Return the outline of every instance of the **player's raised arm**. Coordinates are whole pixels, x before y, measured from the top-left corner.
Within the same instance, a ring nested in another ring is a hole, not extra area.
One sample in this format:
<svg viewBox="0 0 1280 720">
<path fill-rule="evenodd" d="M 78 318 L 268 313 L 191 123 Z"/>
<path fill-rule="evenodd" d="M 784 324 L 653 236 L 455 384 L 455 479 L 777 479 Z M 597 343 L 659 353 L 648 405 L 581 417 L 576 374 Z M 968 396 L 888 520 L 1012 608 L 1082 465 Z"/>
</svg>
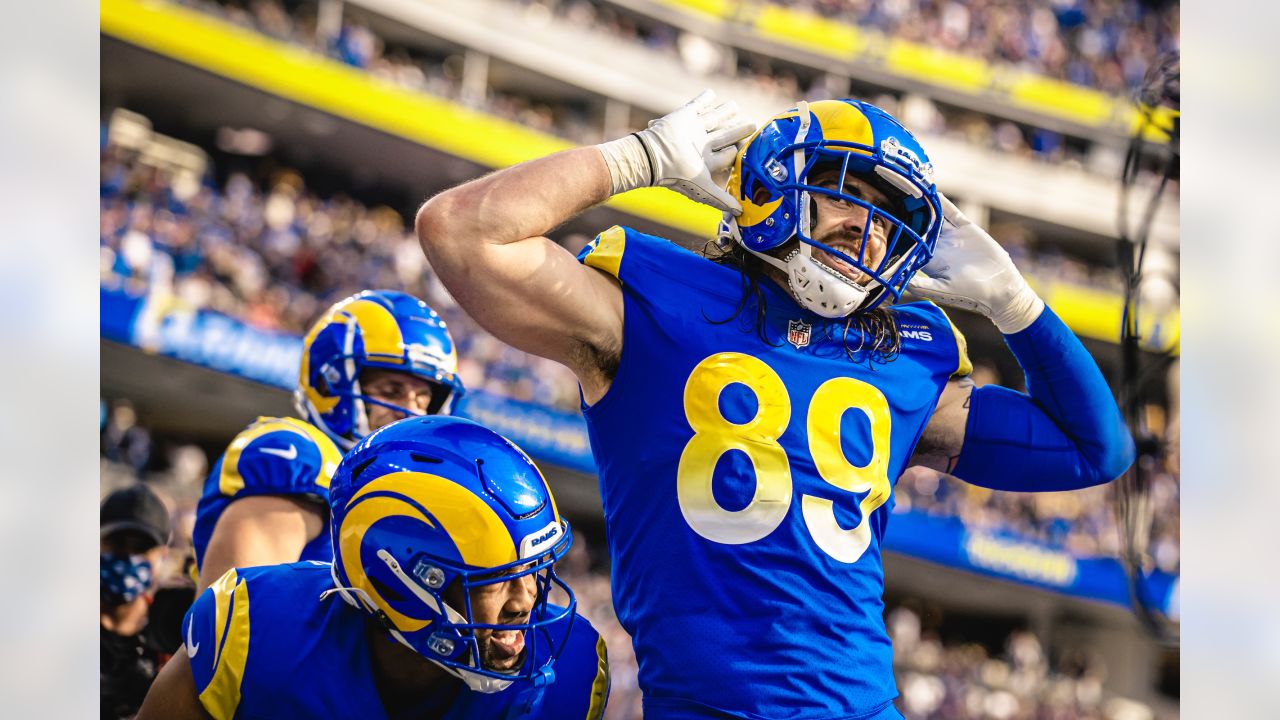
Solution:
<svg viewBox="0 0 1280 720">
<path fill-rule="evenodd" d="M 599 146 L 575 149 L 519 164 L 441 193 L 423 205 L 416 218 L 416 231 L 430 263 L 462 307 L 495 336 L 519 348 L 565 363 L 579 376 L 589 401 L 606 390 L 609 380 L 599 370 L 620 354 L 622 335 L 622 298 L 614 279 L 578 263 L 570 253 L 546 238 L 545 234 L 572 217 L 618 193 L 645 186 L 665 186 L 724 210 L 738 210 L 737 204 L 711 177 L 730 165 L 736 151 L 734 144 L 754 129 L 740 119 L 734 103 L 720 103 L 709 90 L 680 109 L 650 124 L 648 129 Z"/>
<path fill-rule="evenodd" d="M 1135 454 L 1133 441 L 1101 372 L 1083 345 L 1030 287 L 999 244 L 943 197 L 945 225 L 932 261 L 911 282 L 912 292 L 936 302 L 984 314 L 997 326 L 1024 371 L 1028 394 L 996 386 L 973 387 L 967 380 L 951 380 L 918 444 L 915 460 L 934 467 L 928 456 L 951 458 L 944 469 L 970 483 L 995 489 L 1019 491 L 1052 491 L 1076 489 L 1113 481 L 1132 464 Z"/>
</svg>

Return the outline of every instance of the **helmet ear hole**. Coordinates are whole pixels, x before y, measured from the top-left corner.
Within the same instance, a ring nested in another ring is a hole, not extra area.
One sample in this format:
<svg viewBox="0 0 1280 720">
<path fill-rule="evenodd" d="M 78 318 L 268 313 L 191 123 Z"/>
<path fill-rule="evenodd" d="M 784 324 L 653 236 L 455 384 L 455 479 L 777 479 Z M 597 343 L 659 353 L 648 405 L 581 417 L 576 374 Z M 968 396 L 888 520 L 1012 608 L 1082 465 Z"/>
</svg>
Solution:
<svg viewBox="0 0 1280 720">
<path fill-rule="evenodd" d="M 368 576 L 369 582 L 382 597 L 392 602 L 400 602 L 404 600 L 404 595 L 374 576 Z"/>
<path fill-rule="evenodd" d="M 772 194 L 767 187 L 759 183 L 755 183 L 751 193 L 751 199 L 754 204 L 758 205 L 762 205 L 770 201 Z"/>
<path fill-rule="evenodd" d="M 432 393 L 431 400 L 426 411 L 427 415 L 435 415 L 440 413 L 453 393 L 451 388 L 441 383 L 433 382 L 431 385 Z"/>
</svg>

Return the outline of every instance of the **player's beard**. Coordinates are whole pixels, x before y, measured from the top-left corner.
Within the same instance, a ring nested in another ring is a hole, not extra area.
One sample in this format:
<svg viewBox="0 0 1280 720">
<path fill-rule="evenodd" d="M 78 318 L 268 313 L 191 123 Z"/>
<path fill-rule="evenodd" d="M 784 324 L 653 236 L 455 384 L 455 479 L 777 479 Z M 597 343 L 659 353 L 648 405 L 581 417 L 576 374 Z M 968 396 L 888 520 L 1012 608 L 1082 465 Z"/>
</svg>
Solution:
<svg viewBox="0 0 1280 720">
<path fill-rule="evenodd" d="M 872 281 L 870 275 L 815 246 L 812 251 L 815 260 L 858 285 L 865 286 Z M 835 249 L 856 260 L 861 250 L 862 236 L 852 237 L 847 233 L 838 229 L 814 240 Z M 862 260 L 863 266 L 875 269 L 884 257 L 885 240 L 873 230 L 868 237 L 867 257 Z"/>
</svg>

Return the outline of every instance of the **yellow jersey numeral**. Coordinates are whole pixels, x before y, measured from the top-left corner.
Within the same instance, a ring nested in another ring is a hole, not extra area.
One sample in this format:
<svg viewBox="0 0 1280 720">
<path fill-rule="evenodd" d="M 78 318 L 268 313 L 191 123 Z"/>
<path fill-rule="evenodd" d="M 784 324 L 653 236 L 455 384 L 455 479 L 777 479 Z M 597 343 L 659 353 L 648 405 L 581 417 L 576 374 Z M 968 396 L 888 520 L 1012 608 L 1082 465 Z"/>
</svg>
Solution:
<svg viewBox="0 0 1280 720">
<path fill-rule="evenodd" d="M 677 471 L 678 504 L 688 525 L 702 537 L 724 544 L 745 544 L 765 538 L 783 522 L 793 500 L 790 461 L 778 441 L 791 419 L 791 400 L 780 376 L 761 359 L 740 353 L 724 352 L 707 357 L 694 368 L 685 386 L 684 399 L 686 418 L 695 433 L 682 452 Z M 801 513 L 812 538 L 823 551 L 840 562 L 856 562 L 870 545 L 870 515 L 889 499 L 888 461 L 891 417 L 887 401 L 878 388 L 857 379 L 841 377 L 822 383 L 810 401 L 806 426 L 810 453 L 820 478 L 834 486 L 853 493 L 867 493 L 860 503 L 861 522 L 849 531 L 838 526 L 831 500 L 802 494 Z M 713 472 L 722 455 L 732 449 L 744 453 L 755 470 L 756 485 L 751 501 L 740 511 L 727 510 L 715 500 L 712 490 Z M 840 424 L 843 414 L 853 407 L 865 413 L 870 424 L 872 443 L 871 459 L 865 467 L 850 464 L 841 448 Z M 751 390 L 759 404 L 755 416 L 744 424 L 732 423 L 719 412 L 720 392 L 737 382 Z"/>
</svg>

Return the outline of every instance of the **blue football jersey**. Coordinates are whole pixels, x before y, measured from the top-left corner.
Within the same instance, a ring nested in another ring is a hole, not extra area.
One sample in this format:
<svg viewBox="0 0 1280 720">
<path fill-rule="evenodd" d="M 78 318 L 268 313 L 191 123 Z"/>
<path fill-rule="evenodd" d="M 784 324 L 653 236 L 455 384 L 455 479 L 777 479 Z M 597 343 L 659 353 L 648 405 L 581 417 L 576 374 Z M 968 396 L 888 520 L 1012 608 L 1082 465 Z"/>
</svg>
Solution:
<svg viewBox="0 0 1280 720">
<path fill-rule="evenodd" d="M 276 495 L 312 498 L 327 513 L 328 487 L 342 454 L 333 441 L 313 425 L 294 418 L 260 417 L 234 438 L 207 478 L 198 504 L 193 539 L 197 568 L 202 567 L 205 552 L 220 516 L 231 503 L 240 498 L 256 495 Z M 325 530 L 307 544 L 298 559 L 328 561 L 332 559 L 331 535 Z"/>
<path fill-rule="evenodd" d="M 721 265 L 653 236 L 614 226 L 582 250 L 579 260 L 619 279 L 624 298 L 624 335 L 620 364 L 606 396 L 584 410 L 601 485 L 617 615 L 634 640 L 646 717 L 841 718 L 897 717 L 891 646 L 883 622 L 881 542 L 893 503 L 892 490 L 951 376 L 971 371 L 963 341 L 941 309 L 929 302 L 894 306 L 902 349 L 893 359 L 873 359 L 859 349 L 865 338 L 844 319 L 829 320 L 803 309 L 778 285 L 763 280 L 765 341 L 757 330 L 758 303 L 742 301 L 745 284 L 739 269 Z"/>
<path fill-rule="evenodd" d="M 371 616 L 347 603 L 336 594 L 320 597 L 333 586 L 329 563 L 303 562 L 229 571 L 199 597 L 184 619 L 186 649 L 200 702 L 215 719 L 350 718 L 381 720 L 387 718 L 373 673 L 367 628 Z M 579 615 L 557 626 L 564 646 L 554 665 L 555 681 L 541 689 L 527 681 L 515 682 L 499 693 L 474 693 L 452 678 L 438 698 L 424 696 L 420 716 L 446 720 L 526 718 L 530 720 L 597 719 L 603 716 L 608 690 L 608 667 L 603 640 L 586 619 Z M 549 643 L 537 643 L 544 654 Z M 544 663 L 545 654 L 532 660 Z"/>
</svg>

